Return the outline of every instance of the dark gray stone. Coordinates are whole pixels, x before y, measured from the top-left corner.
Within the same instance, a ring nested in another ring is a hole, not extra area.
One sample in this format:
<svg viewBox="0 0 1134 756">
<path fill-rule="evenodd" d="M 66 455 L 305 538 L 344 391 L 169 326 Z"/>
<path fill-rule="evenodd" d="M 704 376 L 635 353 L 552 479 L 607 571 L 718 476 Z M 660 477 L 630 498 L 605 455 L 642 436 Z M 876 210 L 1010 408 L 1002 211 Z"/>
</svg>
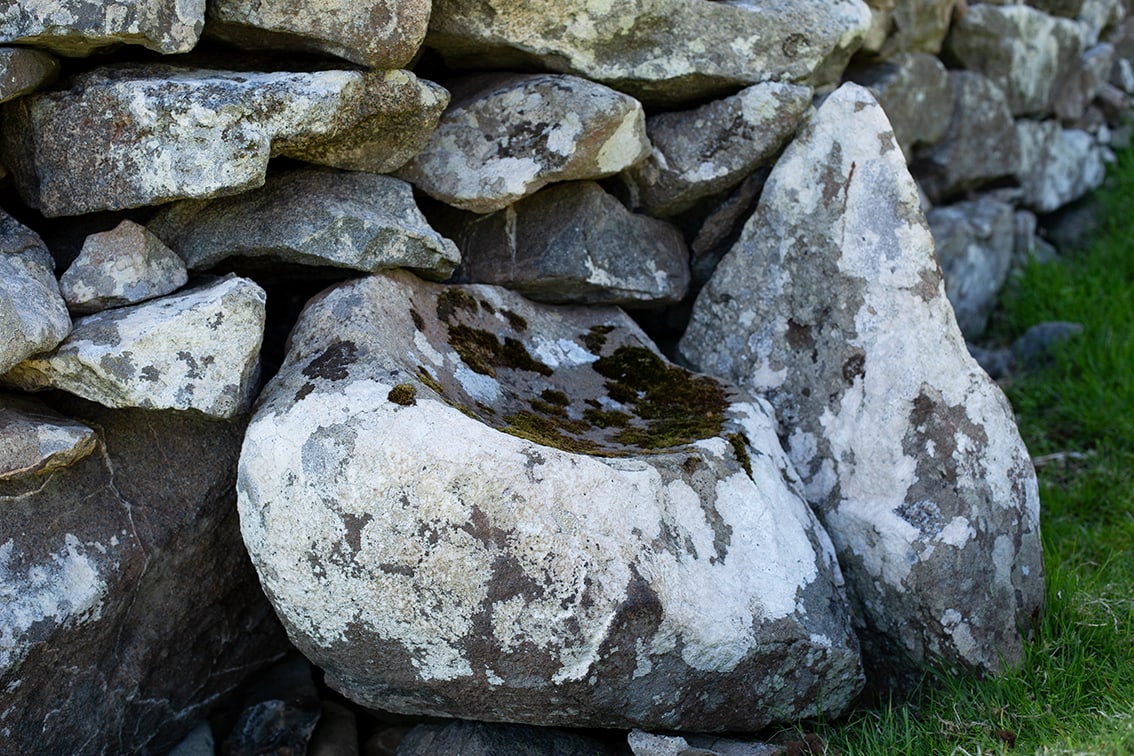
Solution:
<svg viewBox="0 0 1134 756">
<path fill-rule="evenodd" d="M 50 2 L 6 2 L 0 6 L 0 43 L 16 43 L 44 48 L 65 56 L 84 56 L 107 47 L 119 44 L 141 45 L 162 54 L 187 53 L 196 45 L 205 22 L 205 0 L 142 0 L 126 3 L 90 2 L 86 0 L 54 0 Z"/>
<path fill-rule="evenodd" d="M 549 187 L 494 214 L 486 216 L 453 211 L 438 221 L 441 229 L 458 243 L 464 261 L 454 278 L 457 282 L 498 284 L 514 290 L 533 300 L 554 303 L 611 304 L 642 307 L 680 301 L 689 287 L 689 252 L 679 230 L 663 221 L 630 212 L 595 182 L 571 182 Z"/>
<path fill-rule="evenodd" d="M 40 50 L 14 47 L 8 48 L 0 47 L 0 103 L 4 102 L 29 93 L 53 81 L 59 70 L 58 60 L 48 53 Z"/>
<path fill-rule="evenodd" d="M 562 729 L 515 724 L 504 724 L 464 721 L 457 721 L 447 724 L 424 724 L 414 727 L 402 741 L 395 752 L 395 756 L 435 756 L 439 754 L 460 754 L 464 756 L 499 756 L 504 753 L 513 756 L 620 756 L 624 752 L 614 744 L 589 735 Z"/>
</svg>

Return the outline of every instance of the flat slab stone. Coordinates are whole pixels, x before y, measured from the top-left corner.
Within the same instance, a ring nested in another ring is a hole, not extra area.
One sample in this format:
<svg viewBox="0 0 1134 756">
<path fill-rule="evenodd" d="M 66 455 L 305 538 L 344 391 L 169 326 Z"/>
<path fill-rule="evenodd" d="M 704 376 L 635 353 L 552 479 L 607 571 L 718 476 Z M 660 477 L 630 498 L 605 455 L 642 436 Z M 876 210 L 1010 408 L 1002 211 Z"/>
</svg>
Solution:
<svg viewBox="0 0 1134 756">
<path fill-rule="evenodd" d="M 405 165 L 398 174 L 431 196 L 455 207 L 481 213 L 497 211 L 555 181 L 594 179 L 612 175 L 643 159 L 649 150 L 642 107 L 636 100 L 602 85 L 572 76 L 542 74 L 538 75 L 487 75 L 470 79 L 454 87 L 454 101 L 442 116 L 438 128 L 422 151 Z"/>
<path fill-rule="evenodd" d="M 410 184 L 394 177 L 364 173 L 351 173 L 312 167 L 270 176 L 264 187 L 231 197 L 208 200 L 188 200 L 166 206 L 151 220 L 148 228 L 172 247 L 193 271 L 211 268 L 228 257 L 267 258 L 294 263 L 348 268 L 368 272 L 395 267 L 409 267 L 430 278 L 446 278 L 461 260 L 456 245 L 432 229 L 416 205 Z"/>
<path fill-rule="evenodd" d="M 244 48 L 281 50 L 287 52 L 302 51 L 329 54 L 375 69 L 402 69 L 410 63 L 424 40 L 431 10 L 430 0 L 321 0 L 317 2 L 298 2 L 294 0 L 216 0 L 208 4 L 206 34 Z"/>
<path fill-rule="evenodd" d="M 73 77 L 68 90 L 32 94 L 4 106 L 3 156 L 25 201 L 49 216 L 71 215 L 107 209 L 123 209 L 183 199 L 230 195 L 263 185 L 269 157 L 280 155 L 342 168 L 389 173 L 422 148 L 447 101 L 446 91 L 407 72 L 322 71 L 311 73 L 248 73 L 179 68 L 156 65 L 123 65 L 98 69 Z"/>
<path fill-rule="evenodd" d="M 629 93 L 648 103 L 682 103 L 729 94 L 745 86 L 766 81 L 790 81 L 814 85 L 835 81 L 870 26 L 870 11 L 860 0 L 794 0 L 715 2 L 687 2 L 683 0 L 634 0 L 616 3 L 604 2 L 539 0 L 524 3 L 486 4 L 469 0 L 435 0 L 426 44 L 437 49 L 448 64 L 460 68 L 484 68 L 486 60 L 498 68 L 530 68 L 533 61 L 541 68 L 577 74 Z"/>
<path fill-rule="evenodd" d="M 112 230 L 93 234 L 86 239 L 79 255 L 60 279 L 60 289 L 70 311 L 79 314 L 88 314 L 109 308 L 139 303 L 174 291 L 187 283 L 188 275 L 184 262 L 158 238 L 138 224 L 125 220 Z"/>
<path fill-rule="evenodd" d="M 9 2 L 0 7 L 0 43 L 18 43 L 44 48 L 61 55 L 82 57 L 106 47 L 121 44 L 139 45 L 163 54 L 186 53 L 193 49 L 199 38 L 205 22 L 205 0 L 137 0 L 126 3 L 106 3 L 83 0 L 54 0 L 50 2 Z"/>
<path fill-rule="evenodd" d="M 0 103 L 25 95 L 51 82 L 59 72 L 59 62 L 55 57 L 46 52 L 29 48 L 0 48 Z"/>
<path fill-rule="evenodd" d="M 96 444 L 96 433 L 89 426 L 53 411 L 41 403 L 28 398 L 0 393 L 0 482 L 35 475 L 41 475 L 66 467 L 94 451 Z"/>
<path fill-rule="evenodd" d="M 519 292 L 531 300 L 554 303 L 607 304 L 639 307 L 675 303 L 684 297 L 690 282 L 689 251 L 678 228 L 655 218 L 629 212 L 624 205 L 594 182 L 569 182 L 548 187 L 489 216 L 453 211 L 437 221 L 444 231 L 455 239 L 463 254 L 462 266 L 454 276 L 454 282 L 498 284 Z"/>
<path fill-rule="evenodd" d="M 243 535 L 265 589 L 298 649 L 326 671 L 328 684 L 362 705 L 397 712 L 556 725 L 756 730 L 772 721 L 844 709 L 860 687 L 857 657 L 829 544 L 802 499 L 764 403 L 735 396 L 715 380 L 667 364 L 631 320 L 615 308 L 549 308 L 492 286 L 440 286 L 394 271 L 339 285 L 312 301 L 293 330 L 286 362 L 262 394 L 243 447 L 238 490 Z"/>
<path fill-rule="evenodd" d="M 0 384 L 24 390 L 58 388 L 111 407 L 138 407 L 148 409 L 194 409 L 216 417 L 229 418 L 247 411 L 251 403 L 259 366 L 259 351 L 264 329 L 266 295 L 260 287 L 249 280 L 230 275 L 212 283 L 133 306 L 104 311 L 77 319 L 71 335 L 53 351 L 27 359 L 0 378 Z"/>
<path fill-rule="evenodd" d="M 789 453 L 803 479 L 808 500 L 829 529 L 859 613 L 865 657 L 881 676 L 915 676 L 921 664 L 938 660 L 992 673 L 1023 659 L 1023 635 L 1042 611 L 1044 586 L 1036 476 L 1004 395 L 970 357 L 947 299 L 918 194 L 883 111 L 866 89 L 847 83 L 825 101 L 777 164 L 765 186 L 759 208 L 698 299 L 680 351 L 692 364 L 767 396 L 775 408 Z"/>
<path fill-rule="evenodd" d="M 793 135 L 801 118 L 811 103 L 812 90 L 808 87 L 779 83 L 765 83 L 748 87 L 737 94 L 688 111 L 661 113 L 649 117 L 646 123 L 647 135 L 652 146 L 649 157 L 626 171 L 622 176 L 630 190 L 632 205 L 652 215 L 662 217 L 674 215 L 692 207 L 697 200 L 733 187 L 774 156 Z"/>
<path fill-rule="evenodd" d="M 0 375 L 31 355 L 50 350 L 66 337 L 71 329 L 71 321 L 54 275 L 54 261 L 40 237 L 0 209 Z"/>
</svg>

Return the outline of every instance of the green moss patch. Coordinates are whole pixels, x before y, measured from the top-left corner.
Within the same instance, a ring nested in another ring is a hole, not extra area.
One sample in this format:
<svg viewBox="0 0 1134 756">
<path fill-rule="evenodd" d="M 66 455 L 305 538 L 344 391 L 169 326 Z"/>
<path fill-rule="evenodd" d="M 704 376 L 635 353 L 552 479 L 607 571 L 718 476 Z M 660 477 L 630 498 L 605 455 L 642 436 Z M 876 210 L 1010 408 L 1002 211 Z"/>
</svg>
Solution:
<svg viewBox="0 0 1134 756">
<path fill-rule="evenodd" d="M 516 339 L 507 336 L 502 342 L 497 336 L 486 330 L 473 328 L 462 323 L 449 326 L 449 342 L 465 364 L 475 372 L 497 378 L 497 368 L 505 368 L 535 372 L 549 377 L 553 372 L 550 367 L 532 357 L 525 346 Z"/>
<path fill-rule="evenodd" d="M 411 406 L 416 404 L 416 387 L 410 383 L 403 383 L 395 386 L 389 391 L 387 397 L 389 401 L 404 406 Z"/>
</svg>

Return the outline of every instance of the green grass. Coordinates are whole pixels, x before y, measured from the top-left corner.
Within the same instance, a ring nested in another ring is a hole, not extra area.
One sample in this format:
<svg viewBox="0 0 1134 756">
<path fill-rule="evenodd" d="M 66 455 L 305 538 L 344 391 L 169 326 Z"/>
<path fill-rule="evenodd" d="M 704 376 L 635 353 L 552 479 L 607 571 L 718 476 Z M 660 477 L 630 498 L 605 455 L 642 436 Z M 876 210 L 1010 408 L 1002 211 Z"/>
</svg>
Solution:
<svg viewBox="0 0 1134 756">
<path fill-rule="evenodd" d="M 959 674 L 939 673 L 930 676 L 909 702 L 856 712 L 847 721 L 819 727 L 830 746 L 845 754 L 1134 754 L 1134 212 L 1134 153 L 1123 154 L 1100 195 L 1104 223 L 1089 248 L 1047 265 L 1030 264 L 1010 286 L 996 327 L 1003 336 L 1015 337 L 1034 324 L 1052 319 L 1083 323 L 1085 333 L 1059 348 L 1052 366 L 1019 378 L 1006 388 L 1032 456 L 1074 454 L 1039 468 L 1047 581 L 1047 612 L 1023 665 L 997 679 L 977 680 Z"/>
</svg>

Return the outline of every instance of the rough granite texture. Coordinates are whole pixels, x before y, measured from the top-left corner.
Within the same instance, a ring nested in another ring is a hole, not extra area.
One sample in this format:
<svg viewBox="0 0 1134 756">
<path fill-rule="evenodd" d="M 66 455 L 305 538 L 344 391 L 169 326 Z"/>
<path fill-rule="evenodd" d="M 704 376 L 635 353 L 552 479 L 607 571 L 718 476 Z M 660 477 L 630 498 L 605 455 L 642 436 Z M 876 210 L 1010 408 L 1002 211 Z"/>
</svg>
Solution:
<svg viewBox="0 0 1134 756">
<path fill-rule="evenodd" d="M 764 403 L 730 396 L 717 382 L 667 365 L 632 321 L 615 308 L 550 308 L 490 286 L 442 287 L 400 273 L 376 275 L 333 288 L 311 302 L 292 333 L 287 361 L 260 398 L 242 450 L 238 489 L 242 532 L 265 589 L 298 648 L 327 672 L 327 683 L 362 705 L 398 712 L 548 725 L 757 730 L 770 722 L 842 711 L 861 687 L 858 658 L 829 543 L 802 499 Z"/>
<path fill-rule="evenodd" d="M 215 417 L 230 418 L 245 412 L 251 404 L 258 376 L 260 347 L 264 331 L 266 293 L 252 281 L 230 275 L 174 295 L 78 318 L 70 335 L 55 350 L 25 360 L 0 378 L 0 385 L 24 390 L 61 389 L 111 407 L 137 407 L 149 409 L 194 409 Z"/>
<path fill-rule="evenodd" d="M 193 49 L 199 38 L 205 22 L 205 0 L 137 0 L 130 2 L 91 2 L 87 0 L 6 0 L 0 4 L 0 43 L 15 43 L 44 48 L 61 55 L 82 57 L 102 48 L 118 44 L 140 45 L 163 54 L 186 53 Z"/>
<path fill-rule="evenodd" d="M 992 673 L 1023 658 L 1023 633 L 1042 610 L 1044 587 L 1036 477 L 1005 396 L 969 356 L 946 295 L 919 197 L 884 113 L 866 89 L 847 83 L 828 98 L 776 166 L 765 187 L 760 208 L 699 297 L 680 351 L 693 365 L 767 396 L 774 406 L 789 454 L 804 482 L 806 494 L 835 543 L 858 614 L 865 658 L 881 678 L 915 673 L 917 664 L 938 660 Z"/>
</svg>

